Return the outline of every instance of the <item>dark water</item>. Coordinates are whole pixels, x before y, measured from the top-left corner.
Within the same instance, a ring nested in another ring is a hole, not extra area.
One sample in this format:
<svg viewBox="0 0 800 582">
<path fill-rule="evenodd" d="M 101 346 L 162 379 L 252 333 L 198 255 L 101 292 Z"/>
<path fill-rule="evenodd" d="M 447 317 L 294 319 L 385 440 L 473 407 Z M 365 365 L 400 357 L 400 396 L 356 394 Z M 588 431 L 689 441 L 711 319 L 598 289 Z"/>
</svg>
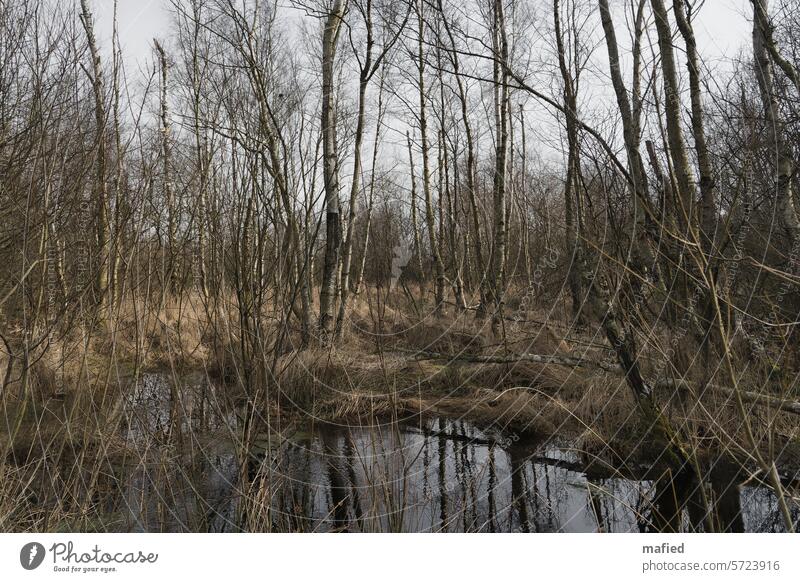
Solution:
<svg viewBox="0 0 800 582">
<path fill-rule="evenodd" d="M 466 422 L 440 418 L 360 427 L 339 427 L 310 422 L 278 430 L 269 425 L 243 446 L 242 418 L 231 408 L 221 404 L 211 386 L 183 387 L 173 395 L 162 376 L 146 376 L 138 382 L 127 403 L 127 438 L 137 461 L 117 468 L 114 492 L 107 497 L 108 529 L 131 531 L 307 531 L 408 532 L 614 532 L 714 530 L 719 531 L 783 531 L 784 526 L 773 494 L 755 481 L 744 485 L 744 476 L 720 462 L 702 488 L 710 513 L 698 508 L 699 488 L 676 479 L 668 480 L 632 463 L 622 469 L 590 463 L 568 443 L 544 442 L 480 430 Z"/>
</svg>

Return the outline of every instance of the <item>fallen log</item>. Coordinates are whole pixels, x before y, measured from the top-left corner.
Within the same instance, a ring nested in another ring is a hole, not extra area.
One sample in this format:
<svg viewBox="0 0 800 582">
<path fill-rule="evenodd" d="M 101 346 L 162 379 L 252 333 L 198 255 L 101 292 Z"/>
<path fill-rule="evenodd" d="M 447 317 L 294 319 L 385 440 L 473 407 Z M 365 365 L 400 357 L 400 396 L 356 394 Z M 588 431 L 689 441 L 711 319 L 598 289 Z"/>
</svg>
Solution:
<svg viewBox="0 0 800 582">
<path fill-rule="evenodd" d="M 520 354 L 498 355 L 487 356 L 468 354 L 444 354 L 436 352 L 422 351 L 414 351 L 418 360 L 437 360 L 442 359 L 450 361 L 459 361 L 467 363 L 512 364 L 523 362 L 531 362 L 543 364 L 552 364 L 573 367 L 593 368 L 611 372 L 620 372 L 621 368 L 616 364 L 596 361 L 572 356 L 531 354 L 527 353 Z"/>
<path fill-rule="evenodd" d="M 592 368 L 615 373 L 622 373 L 622 368 L 617 364 L 592 360 L 570 356 L 531 354 L 526 353 L 520 354 L 497 355 L 447 354 L 423 351 L 425 352 L 414 352 L 418 359 L 443 359 L 468 363 L 505 364 L 513 364 L 521 362 L 529 362 L 558 365 L 572 367 Z M 739 393 L 743 401 L 771 407 L 790 413 L 800 415 L 800 402 L 783 399 L 775 396 L 739 389 Z M 657 389 L 666 390 L 685 390 L 692 394 L 696 394 L 696 389 L 684 380 L 675 380 L 670 379 L 658 381 L 654 383 Z M 737 390 L 716 384 L 708 384 L 704 389 L 730 396 L 735 397 Z"/>
<path fill-rule="evenodd" d="M 800 402 L 787 400 L 775 396 L 757 393 L 745 390 L 739 389 L 738 392 L 743 401 L 776 408 L 782 411 L 800 415 Z M 689 383 L 684 380 L 663 380 L 656 383 L 657 388 L 671 390 L 685 390 L 696 396 L 696 391 Z M 704 389 L 734 397 L 735 397 L 738 390 L 715 384 L 708 384 Z"/>
</svg>

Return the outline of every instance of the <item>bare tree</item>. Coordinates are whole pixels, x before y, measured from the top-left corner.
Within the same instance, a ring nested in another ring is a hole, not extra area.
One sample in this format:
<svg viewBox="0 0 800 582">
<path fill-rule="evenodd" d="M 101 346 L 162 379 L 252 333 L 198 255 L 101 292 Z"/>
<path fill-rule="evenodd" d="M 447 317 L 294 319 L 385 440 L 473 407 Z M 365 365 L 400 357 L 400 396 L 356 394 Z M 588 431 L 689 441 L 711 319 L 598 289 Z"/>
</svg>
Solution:
<svg viewBox="0 0 800 582">
<path fill-rule="evenodd" d="M 506 272 L 506 237 L 507 229 L 506 218 L 507 212 L 506 201 L 510 115 L 510 98 L 508 78 L 508 40 L 506 30 L 506 22 L 502 0 L 495 0 L 492 13 L 493 23 L 492 37 L 494 53 L 497 57 L 493 64 L 495 132 L 496 150 L 493 183 L 493 219 L 494 235 L 491 256 L 491 269 L 489 289 L 491 294 L 489 299 L 494 305 L 493 325 L 498 329 L 502 321 L 505 298 Z"/>
<path fill-rule="evenodd" d="M 777 204 L 782 218 L 783 226 L 795 247 L 800 243 L 800 222 L 795 206 L 792 185 L 792 177 L 794 173 L 794 164 L 790 148 L 785 139 L 785 128 L 776 94 L 773 62 L 778 55 L 778 64 L 782 61 L 769 32 L 770 26 L 767 20 L 767 0 L 753 0 L 754 11 L 753 46 L 757 81 L 766 119 L 767 128 L 770 133 L 770 142 L 775 148 L 776 183 L 775 188 Z M 791 68 L 786 75 L 792 78 Z"/>
<path fill-rule="evenodd" d="M 95 102 L 96 148 L 95 209 L 96 207 L 95 226 L 98 255 L 97 260 L 96 290 L 102 318 L 107 318 L 111 299 L 108 292 L 110 249 L 110 232 L 108 218 L 107 151 L 107 137 L 106 133 L 107 113 L 104 77 L 99 49 L 94 31 L 93 17 L 86 0 L 81 0 L 81 22 L 85 31 L 91 58 L 91 71 L 86 72 L 90 76 Z"/>
<path fill-rule="evenodd" d="M 425 73 L 426 56 L 424 51 L 426 31 L 425 20 L 425 6 L 423 0 L 415 0 L 415 11 L 417 19 L 417 60 L 419 108 L 419 120 L 420 142 L 422 161 L 422 185 L 426 224 L 435 277 L 435 313 L 440 316 L 445 313 L 445 278 L 444 265 L 441 254 L 440 239 L 437 235 L 436 222 L 433 204 L 430 169 L 430 155 L 427 114 L 427 106 L 428 95 L 426 90 Z"/>
<path fill-rule="evenodd" d="M 335 102 L 334 67 L 340 30 L 347 3 L 343 0 L 334 0 L 326 20 L 323 38 L 322 55 L 322 132 L 326 219 L 326 241 L 322 280 L 320 291 L 320 312 L 319 325 L 322 332 L 329 334 L 333 332 L 335 323 L 334 314 L 336 295 L 336 276 L 339 265 L 339 259 L 341 240 L 341 226 L 339 188 L 339 163 L 338 159 Z"/>
<path fill-rule="evenodd" d="M 362 161 L 362 149 L 366 123 L 367 91 L 370 81 L 380 69 L 388 53 L 392 49 L 403 30 L 410 14 L 410 7 L 396 31 L 384 30 L 386 36 L 377 55 L 373 54 L 376 42 L 375 36 L 372 0 L 354 1 L 353 5 L 361 16 L 366 30 L 366 45 L 363 60 L 359 59 L 360 64 L 357 115 L 353 151 L 353 169 L 348 208 L 348 216 L 342 254 L 342 273 L 340 287 L 340 300 L 336 326 L 336 335 L 341 336 L 347 308 L 350 291 L 350 276 L 352 265 L 353 246 L 358 195 L 361 189 Z"/>
</svg>

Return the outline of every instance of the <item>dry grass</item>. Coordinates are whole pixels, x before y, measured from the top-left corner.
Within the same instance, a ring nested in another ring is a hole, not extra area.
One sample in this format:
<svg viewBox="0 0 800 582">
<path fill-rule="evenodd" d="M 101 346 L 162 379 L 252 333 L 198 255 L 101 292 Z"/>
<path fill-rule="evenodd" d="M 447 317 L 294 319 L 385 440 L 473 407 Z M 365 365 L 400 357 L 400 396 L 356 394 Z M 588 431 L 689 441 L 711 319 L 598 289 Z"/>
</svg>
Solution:
<svg viewBox="0 0 800 582">
<path fill-rule="evenodd" d="M 610 357 L 595 335 L 568 330 L 546 313 L 529 314 L 529 322 L 507 324 L 505 338 L 496 338 L 487 319 L 477 319 L 473 312 L 451 313 L 445 317 L 416 319 L 408 315 L 401 296 L 377 306 L 369 297 L 362 297 L 351 312 L 345 337 L 334 347 L 291 351 L 278 358 L 265 381 L 268 394 L 280 402 L 284 411 L 326 420 L 360 420 L 385 415 L 449 414 L 519 432 L 583 435 L 588 444 L 600 446 L 641 437 L 633 400 L 621 375 L 592 370 L 522 362 L 511 364 L 469 363 L 469 356 L 526 353 L 578 356 L 599 361 Z M 238 325 L 232 302 L 210 313 L 195 294 L 156 306 L 130 302 L 121 305 L 109 327 L 76 330 L 52 342 L 46 352 L 37 355 L 27 374 L 28 389 L 41 403 L 76 391 L 104 393 L 138 370 L 167 369 L 178 375 L 194 370 L 234 383 L 241 383 L 243 366 L 237 345 Z M 707 393 L 701 405 L 682 402 L 673 393 L 658 395 L 678 428 L 700 434 L 708 445 L 733 439 L 743 428 L 729 400 Z M 787 443 L 798 439 L 796 420 L 789 415 L 779 414 L 769 420 Z M 13 398 L 23 377 L 17 373 L 4 398 Z M 451 359 L 425 359 L 428 352 L 451 355 Z M 265 354 L 265 363 L 270 364 L 271 354 Z"/>
<path fill-rule="evenodd" d="M 571 438 L 586 455 L 616 464 L 658 449 L 641 445 L 649 441 L 623 376 L 593 369 L 527 362 L 493 364 L 469 362 L 469 357 L 532 353 L 609 360 L 609 352 L 595 334 L 567 329 L 545 313 L 531 314 L 527 322 L 507 324 L 505 339 L 494 336 L 489 320 L 476 319 L 473 312 L 455 313 L 439 318 L 412 318 L 400 298 L 377 308 L 364 296 L 352 311 L 343 340 L 334 346 L 292 350 L 274 359 L 271 352 L 251 361 L 242 361 L 238 344 L 241 334 L 232 302 L 209 312 L 196 295 L 165 302 L 163 306 L 125 303 L 108 327 L 72 330 L 35 356 L 23 378 L 18 366 L 1 400 L 6 425 L 0 443 L 11 463 L 0 463 L 0 515 L 25 524 L 22 528 L 41 529 L 36 513 L 43 500 L 30 498 L 30 483 L 52 462 L 74 462 L 99 483 L 107 471 L 92 463 L 93 454 L 107 465 L 112 458 L 136 458 L 118 438 L 120 390 L 126 387 L 129 378 L 146 370 L 166 370 L 175 379 L 195 370 L 224 384 L 228 396 L 249 392 L 242 375 L 246 365 L 270 370 L 257 385 L 266 395 L 260 414 L 367 425 L 376 417 L 400 420 L 439 416 L 462 418 L 505 435 L 533 434 Z M 748 462 L 748 453 L 731 445 L 741 441 L 742 423 L 729 398 L 706 393 L 700 401 L 681 399 L 674 393 L 657 393 L 656 397 L 680 432 L 699 452 L 721 452 Z M 794 416 L 753 407 L 751 419 L 766 447 L 783 452 L 782 460 L 797 460 L 798 425 Z M 88 502 L 77 489 L 49 509 L 48 519 L 74 521 Z M 68 491 L 76 484 L 69 479 L 48 489 L 53 497 L 57 487 Z M 26 382 L 26 400 L 19 400 L 22 381 Z M 429 351 L 454 357 L 429 359 Z M 266 326 L 267 337 L 275 337 L 277 330 Z M 290 343 L 298 341 L 297 330 L 292 329 Z M 757 383 L 755 373 L 742 382 Z M 264 313 L 266 323 L 277 319 Z"/>
</svg>

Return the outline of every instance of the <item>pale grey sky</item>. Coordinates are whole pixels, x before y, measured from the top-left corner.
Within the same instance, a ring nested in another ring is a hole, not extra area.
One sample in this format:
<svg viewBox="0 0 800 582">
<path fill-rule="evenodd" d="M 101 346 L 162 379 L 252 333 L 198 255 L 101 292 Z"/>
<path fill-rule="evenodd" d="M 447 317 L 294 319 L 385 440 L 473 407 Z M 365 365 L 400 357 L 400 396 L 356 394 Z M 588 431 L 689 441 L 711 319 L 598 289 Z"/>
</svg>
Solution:
<svg viewBox="0 0 800 582">
<path fill-rule="evenodd" d="M 169 0 L 118 0 L 118 15 L 120 39 L 126 59 L 129 64 L 138 60 L 152 58 L 152 42 L 154 37 L 165 38 L 169 33 L 169 17 L 168 12 L 170 4 Z M 98 28 L 98 34 L 105 46 L 110 44 L 113 28 L 113 14 L 114 0 L 93 0 L 96 24 Z"/>
<path fill-rule="evenodd" d="M 748 0 L 706 0 L 694 21 L 695 32 L 703 62 L 712 69 L 727 69 L 730 65 L 729 59 L 737 57 L 741 49 L 749 45 L 751 30 L 750 14 L 751 8 Z M 118 0 L 118 12 L 120 36 L 129 80 L 134 79 L 141 66 L 153 58 L 153 37 L 169 40 L 170 16 L 170 0 Z M 114 0 L 93 0 L 99 36 L 105 47 L 109 48 L 112 31 Z M 539 104 L 533 103 L 527 115 L 527 123 L 532 125 L 532 129 L 541 128 L 541 132 L 531 131 L 533 140 L 540 138 L 548 141 L 554 136 L 551 115 Z M 591 108 L 596 107 L 600 109 L 613 102 L 613 94 L 605 81 L 595 82 L 591 94 L 584 95 L 584 106 Z M 595 54 L 600 64 L 599 70 L 607 72 L 604 47 L 600 45 Z M 527 0 L 544 9 L 550 6 L 551 0 Z M 615 17 L 618 26 L 625 27 L 624 19 L 620 10 Z M 629 35 L 620 29 L 619 39 L 622 44 Z M 554 148 L 553 154 L 557 159 L 563 155 L 562 149 Z M 621 0 L 612 0 L 611 5 L 621 7 Z M 679 59 L 686 60 L 680 52 Z M 402 137 L 403 130 L 396 134 Z M 651 31 L 653 40 L 656 32 Z M 550 146 L 545 145 L 544 152 Z"/>
<path fill-rule="evenodd" d="M 706 0 L 695 21 L 695 30 L 703 57 L 707 60 L 714 60 L 728 56 L 734 56 L 743 43 L 748 41 L 750 32 L 749 16 L 750 10 L 748 0 Z M 128 61 L 151 57 L 152 38 L 167 36 L 169 27 L 169 0 L 118 0 L 120 36 Z M 93 0 L 100 36 L 107 41 L 111 37 L 114 0 Z M 534 2 L 542 2 L 546 0 L 528 0 Z"/>
</svg>

